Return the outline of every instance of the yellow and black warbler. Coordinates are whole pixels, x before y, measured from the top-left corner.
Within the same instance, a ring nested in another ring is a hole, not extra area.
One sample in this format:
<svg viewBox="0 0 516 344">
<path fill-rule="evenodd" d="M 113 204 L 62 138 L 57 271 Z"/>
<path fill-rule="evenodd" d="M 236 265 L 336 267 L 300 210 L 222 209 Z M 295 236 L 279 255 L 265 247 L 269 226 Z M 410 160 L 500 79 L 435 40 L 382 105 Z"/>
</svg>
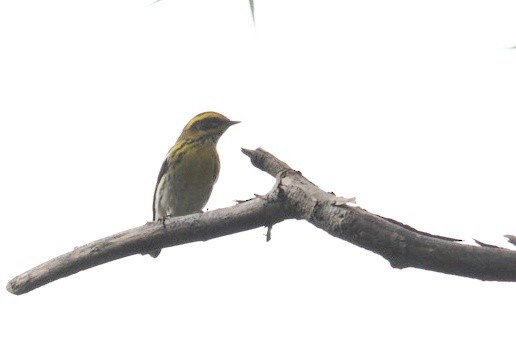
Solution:
<svg viewBox="0 0 516 344">
<path fill-rule="evenodd" d="M 213 187 L 218 177 L 220 166 L 219 158 L 216 148 L 217 142 L 225 131 L 231 126 L 240 122 L 230 120 L 221 114 L 214 112 L 204 112 L 191 119 L 184 128 L 176 143 L 169 151 L 159 173 L 154 193 L 153 208 L 153 221 L 159 220 L 164 221 L 166 217 L 172 217 L 201 212 L 210 197 Z M 148 253 L 155 258 L 159 255 L 161 250 L 156 250 Z"/>
</svg>

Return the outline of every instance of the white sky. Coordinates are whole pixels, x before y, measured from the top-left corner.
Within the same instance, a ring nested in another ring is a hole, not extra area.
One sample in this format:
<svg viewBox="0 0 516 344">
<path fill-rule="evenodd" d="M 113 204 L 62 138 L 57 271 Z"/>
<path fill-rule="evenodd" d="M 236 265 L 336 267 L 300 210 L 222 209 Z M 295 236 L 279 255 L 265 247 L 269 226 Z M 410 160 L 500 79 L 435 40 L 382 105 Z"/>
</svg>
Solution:
<svg viewBox="0 0 516 344">
<path fill-rule="evenodd" d="M 269 190 L 275 180 L 254 168 L 238 149 L 264 147 L 324 189 L 342 196 L 356 196 L 361 207 L 432 233 L 504 244 L 503 234 L 516 233 L 515 131 L 516 53 L 516 26 L 514 1 L 256 1 L 256 29 L 252 24 L 247 0 L 164 0 L 152 6 L 144 0 L 6 1 L 0 3 L 0 126 L 2 237 L 0 282 L 5 284 L 14 276 L 46 260 L 94 240 L 150 221 L 153 189 L 164 156 L 189 118 L 200 112 L 213 109 L 243 123 L 230 129 L 218 145 L 223 169 L 208 206 L 212 210 Z M 473 342 L 509 342 L 513 337 L 516 284 L 484 282 L 413 269 L 393 270 L 383 258 L 330 236 L 301 221 L 287 221 L 274 227 L 272 241 L 266 244 L 263 228 L 207 242 L 166 249 L 157 260 L 137 255 L 85 271 L 18 297 L 0 291 L 0 341 L 70 343 L 112 342 L 135 343 L 260 343 Z"/>
</svg>

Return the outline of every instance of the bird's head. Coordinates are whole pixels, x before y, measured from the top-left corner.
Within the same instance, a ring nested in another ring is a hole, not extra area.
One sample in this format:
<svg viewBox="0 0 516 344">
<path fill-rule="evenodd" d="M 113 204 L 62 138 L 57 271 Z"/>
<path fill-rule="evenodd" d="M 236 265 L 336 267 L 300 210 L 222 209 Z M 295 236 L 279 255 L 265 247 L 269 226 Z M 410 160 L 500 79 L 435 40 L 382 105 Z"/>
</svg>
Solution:
<svg viewBox="0 0 516 344">
<path fill-rule="evenodd" d="M 214 112 L 204 112 L 192 118 L 184 128 L 180 138 L 194 140 L 202 138 L 205 139 L 210 139 L 216 142 L 229 127 L 240 122 L 238 121 L 232 121 L 220 113 Z"/>
</svg>

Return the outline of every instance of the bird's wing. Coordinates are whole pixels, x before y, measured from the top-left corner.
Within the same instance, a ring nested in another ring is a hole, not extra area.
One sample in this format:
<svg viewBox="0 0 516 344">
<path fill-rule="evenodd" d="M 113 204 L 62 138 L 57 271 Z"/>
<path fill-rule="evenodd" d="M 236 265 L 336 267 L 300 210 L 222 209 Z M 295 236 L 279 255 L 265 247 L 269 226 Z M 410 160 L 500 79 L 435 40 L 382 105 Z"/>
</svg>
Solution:
<svg viewBox="0 0 516 344">
<path fill-rule="evenodd" d="M 156 200 L 157 190 L 161 180 L 164 174 L 167 172 L 169 163 L 168 162 L 168 158 L 166 158 L 163 163 L 160 170 L 155 188 L 153 200 L 153 221 L 157 220 L 156 219 L 156 207 L 155 209 L 156 204 Z"/>
</svg>

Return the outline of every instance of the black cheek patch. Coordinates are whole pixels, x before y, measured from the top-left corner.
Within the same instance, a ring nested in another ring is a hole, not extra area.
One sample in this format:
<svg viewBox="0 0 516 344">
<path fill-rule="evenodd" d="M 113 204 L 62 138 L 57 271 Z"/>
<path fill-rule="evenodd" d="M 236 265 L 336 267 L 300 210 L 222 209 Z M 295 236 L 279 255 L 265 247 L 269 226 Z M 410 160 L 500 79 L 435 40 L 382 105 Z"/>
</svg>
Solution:
<svg viewBox="0 0 516 344">
<path fill-rule="evenodd" d="M 219 127 L 222 121 L 223 120 L 221 120 L 217 118 L 209 118 L 200 121 L 194 124 L 193 127 L 196 130 L 206 130 L 215 128 Z"/>
</svg>

